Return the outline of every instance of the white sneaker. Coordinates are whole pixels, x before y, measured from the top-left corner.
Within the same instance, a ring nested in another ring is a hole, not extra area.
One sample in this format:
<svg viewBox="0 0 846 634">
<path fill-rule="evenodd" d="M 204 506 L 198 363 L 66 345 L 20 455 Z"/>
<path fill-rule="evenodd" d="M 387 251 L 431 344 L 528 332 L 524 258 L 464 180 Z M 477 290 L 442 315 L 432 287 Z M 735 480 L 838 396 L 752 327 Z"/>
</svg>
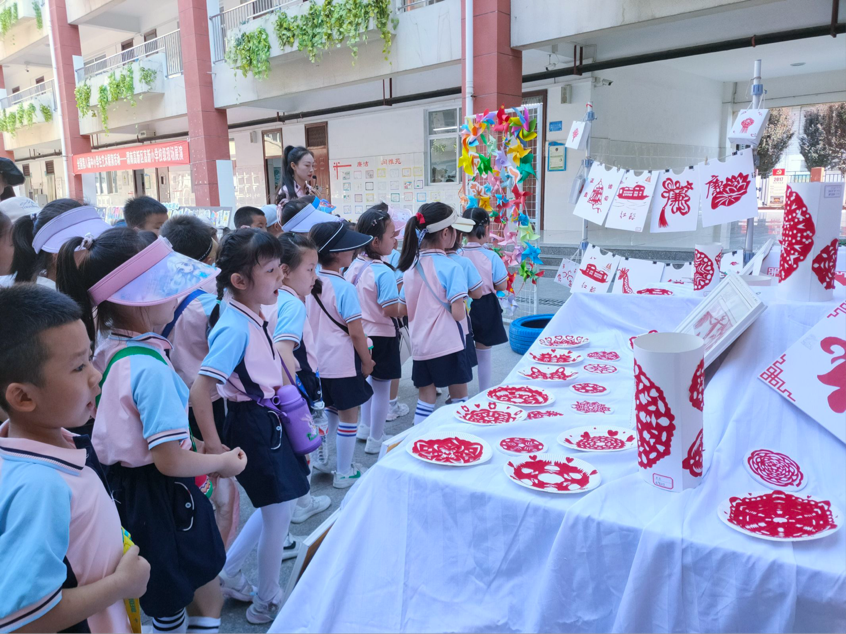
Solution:
<svg viewBox="0 0 846 634">
<path fill-rule="evenodd" d="M 443 395 L 444 391 L 442 388 L 436 387 L 436 395 L 439 396 Z"/>
<path fill-rule="evenodd" d="M 356 435 L 357 440 L 363 440 L 361 441 L 367 440 L 370 434 L 370 426 L 363 423 L 359 423 L 357 430 Z"/>
<path fill-rule="evenodd" d="M 376 439 L 368 436 L 364 450 L 366 454 L 379 454 L 381 450 L 383 443 L 391 438 L 383 433 L 382 439 Z"/>
<path fill-rule="evenodd" d="M 340 489 L 348 488 L 354 485 L 362 477 L 366 470 L 363 466 L 357 464 L 353 464 L 351 470 L 346 474 L 335 472 L 333 480 L 333 487 Z"/>
<path fill-rule="evenodd" d="M 283 548 L 282 562 L 291 559 L 296 558 L 299 553 L 299 543 L 289 532 L 286 537 L 285 544 Z"/>
<path fill-rule="evenodd" d="M 409 407 L 403 403 L 397 402 L 396 405 L 391 406 L 386 419 L 388 421 L 392 421 L 409 413 Z"/>
<path fill-rule="evenodd" d="M 311 496 L 307 505 L 303 506 L 297 505 L 292 516 L 292 523 L 298 524 L 304 522 L 313 516 L 327 510 L 331 505 L 331 499 L 327 496 Z"/>
<path fill-rule="evenodd" d="M 239 571 L 238 576 L 229 577 L 222 569 L 219 574 L 222 594 L 225 597 L 244 602 L 252 601 L 257 589 L 251 585 L 243 573 Z"/>
<path fill-rule="evenodd" d="M 322 473 L 331 474 L 332 472 L 329 462 L 329 454 L 327 437 L 323 436 L 321 444 L 311 455 L 311 464 L 312 470 Z"/>
<path fill-rule="evenodd" d="M 267 623 L 273 621 L 281 605 L 282 599 L 284 595 L 281 589 L 271 601 L 265 602 L 260 600 L 257 595 L 252 600 L 252 605 L 246 610 L 246 618 L 248 622 L 255 625 Z"/>
</svg>

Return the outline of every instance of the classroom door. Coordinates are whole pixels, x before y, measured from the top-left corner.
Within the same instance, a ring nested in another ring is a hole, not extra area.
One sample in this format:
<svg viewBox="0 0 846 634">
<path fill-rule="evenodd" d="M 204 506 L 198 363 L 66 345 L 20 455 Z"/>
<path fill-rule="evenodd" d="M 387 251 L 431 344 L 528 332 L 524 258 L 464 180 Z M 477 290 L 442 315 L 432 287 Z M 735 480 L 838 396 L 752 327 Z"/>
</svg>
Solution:
<svg viewBox="0 0 846 634">
<path fill-rule="evenodd" d="M 328 125 L 325 121 L 321 123 L 309 124 L 305 125 L 306 141 L 306 147 L 312 152 L 315 162 L 315 185 L 319 194 L 320 198 L 331 201 L 329 160 L 328 153 Z"/>
</svg>

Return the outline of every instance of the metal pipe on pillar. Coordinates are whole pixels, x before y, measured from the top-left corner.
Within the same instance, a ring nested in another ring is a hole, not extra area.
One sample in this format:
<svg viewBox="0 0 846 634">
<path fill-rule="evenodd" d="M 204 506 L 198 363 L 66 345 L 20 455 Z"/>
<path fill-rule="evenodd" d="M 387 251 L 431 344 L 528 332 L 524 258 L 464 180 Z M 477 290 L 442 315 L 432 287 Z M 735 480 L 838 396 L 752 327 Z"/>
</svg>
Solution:
<svg viewBox="0 0 846 634">
<path fill-rule="evenodd" d="M 752 89 L 752 108 L 756 109 L 760 108 L 764 90 L 761 78 L 762 59 L 757 59 L 754 63 Z M 746 240 L 744 250 L 744 263 L 747 263 L 753 257 L 754 253 L 753 241 L 754 237 L 754 223 L 757 218 L 753 217 L 746 220 Z M 757 151 L 753 151 L 756 167 L 758 163 Z"/>
</svg>

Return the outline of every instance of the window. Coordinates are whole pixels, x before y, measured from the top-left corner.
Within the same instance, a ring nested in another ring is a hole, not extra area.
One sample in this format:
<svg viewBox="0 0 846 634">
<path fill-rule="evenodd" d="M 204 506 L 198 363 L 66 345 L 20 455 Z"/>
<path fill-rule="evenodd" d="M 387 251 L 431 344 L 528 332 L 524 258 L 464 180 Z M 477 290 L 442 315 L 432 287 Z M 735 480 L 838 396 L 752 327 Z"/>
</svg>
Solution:
<svg viewBox="0 0 846 634">
<path fill-rule="evenodd" d="M 20 86 L 15 86 L 17 87 L 12 88 L 11 93 L 12 94 L 14 94 L 20 92 Z"/>
<path fill-rule="evenodd" d="M 42 76 L 35 79 L 35 83 L 36 85 L 44 83 L 45 79 L 44 76 Z"/>
<path fill-rule="evenodd" d="M 442 183 L 454 183 L 458 181 L 459 138 L 458 133 L 460 114 L 460 109 L 456 108 L 427 111 L 427 185 Z"/>
</svg>

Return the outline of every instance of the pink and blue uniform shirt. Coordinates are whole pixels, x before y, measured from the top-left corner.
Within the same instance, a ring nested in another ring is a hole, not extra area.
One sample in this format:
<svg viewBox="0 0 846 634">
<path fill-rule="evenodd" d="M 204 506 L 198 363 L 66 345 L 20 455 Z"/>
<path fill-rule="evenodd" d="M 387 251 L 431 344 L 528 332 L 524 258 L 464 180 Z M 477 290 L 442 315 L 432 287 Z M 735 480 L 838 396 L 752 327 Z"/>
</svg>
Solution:
<svg viewBox="0 0 846 634">
<path fill-rule="evenodd" d="M 162 360 L 141 354 L 124 357 L 113 364 L 103 387 L 94 423 L 92 443 L 101 463 L 108 465 L 119 463 L 126 467 L 134 468 L 152 464 L 153 460 L 150 450 L 163 443 L 173 441 L 181 442 L 190 439 L 187 413 L 189 389 L 175 371 L 168 357 L 172 345 L 168 340 L 155 333 L 138 334 L 120 330 L 114 330 L 95 352 L 95 367 L 105 368 L 116 353 L 126 347 L 139 346 L 156 352 Z M 190 449 L 190 443 L 186 443 L 186 448 Z"/>
<path fill-rule="evenodd" d="M 276 327 L 276 311 L 270 311 L 268 319 L 254 312 L 239 302 L 231 300 L 226 310 L 221 316 L 209 335 L 209 352 L 203 361 L 199 374 L 211 377 L 219 383 L 218 390 L 223 397 L 229 400 L 242 402 L 272 397 L 283 383 L 283 373 L 280 358 L 273 344 L 272 336 Z"/>
<path fill-rule="evenodd" d="M 396 337 L 396 330 L 393 320 L 385 314 L 384 309 L 400 302 L 396 278 L 393 271 L 381 261 L 359 256 L 352 263 L 345 273 L 344 278 L 355 286 L 361 307 L 363 329 L 367 336 L 386 337 Z"/>
<path fill-rule="evenodd" d="M 422 361 L 442 357 L 465 349 L 466 323 L 461 331 L 450 311 L 443 303 L 449 304 L 467 297 L 468 290 L 465 271 L 441 250 L 427 249 L 420 251 L 418 260 L 403 276 L 404 283 L 399 299 L 408 306 L 409 328 L 411 338 L 413 359 Z M 426 280 L 437 298 L 428 290 L 418 267 L 422 267 Z"/>
<path fill-rule="evenodd" d="M 276 308 L 277 314 L 277 321 L 273 336 L 273 342 L 290 341 L 295 343 L 294 351 L 298 349 L 304 343 L 310 369 L 314 372 L 318 372 L 318 362 L 314 352 L 315 342 L 311 325 L 307 319 L 305 303 L 294 290 L 286 286 L 282 286 L 279 290 Z M 298 361 L 296 371 L 300 370 Z"/>
<path fill-rule="evenodd" d="M 173 345 L 170 356 L 174 369 L 190 390 L 198 374 L 203 361 L 208 352 L 208 322 L 212 311 L 217 304 L 217 296 L 209 291 L 192 300 L 186 307 L 176 322 L 170 334 L 169 339 Z M 220 398 L 217 390 L 213 388 L 211 396 L 213 401 Z M 221 314 L 225 309 L 226 303 L 221 303 Z"/>
<path fill-rule="evenodd" d="M 322 284 L 321 300 L 332 319 L 321 309 L 314 297 L 309 296 L 306 301 L 308 319 L 314 333 L 320 333 L 315 342 L 315 354 L 317 358 L 329 360 L 320 366 L 320 378 L 342 378 L 355 377 L 357 373 L 355 362 L 355 350 L 351 337 L 334 323 L 333 319 L 341 324 L 349 324 L 362 318 L 362 311 L 355 287 L 336 271 L 320 270 L 319 274 Z"/>
<path fill-rule="evenodd" d="M 461 255 L 472 262 L 477 270 L 482 280 L 482 286 L 483 294 L 486 295 L 495 292 L 495 285 L 499 284 L 506 280 L 508 275 L 506 268 L 502 260 L 493 250 L 489 249 L 478 243 L 468 243 L 461 252 Z"/>
<path fill-rule="evenodd" d="M 114 572 L 123 554 L 123 540 L 120 520 L 113 501 L 96 472 L 86 464 L 87 451 L 83 448 L 59 447 L 26 439 L 8 437 L 8 422 L 0 428 L 0 599 L 0 632 L 14 631 L 43 616 L 61 601 L 63 587 L 79 587 L 99 581 Z M 118 602 L 87 618 L 87 624 L 91 632 L 132 632 L 123 601 Z M 75 446 L 73 433 L 63 431 L 68 445 Z"/>
</svg>

